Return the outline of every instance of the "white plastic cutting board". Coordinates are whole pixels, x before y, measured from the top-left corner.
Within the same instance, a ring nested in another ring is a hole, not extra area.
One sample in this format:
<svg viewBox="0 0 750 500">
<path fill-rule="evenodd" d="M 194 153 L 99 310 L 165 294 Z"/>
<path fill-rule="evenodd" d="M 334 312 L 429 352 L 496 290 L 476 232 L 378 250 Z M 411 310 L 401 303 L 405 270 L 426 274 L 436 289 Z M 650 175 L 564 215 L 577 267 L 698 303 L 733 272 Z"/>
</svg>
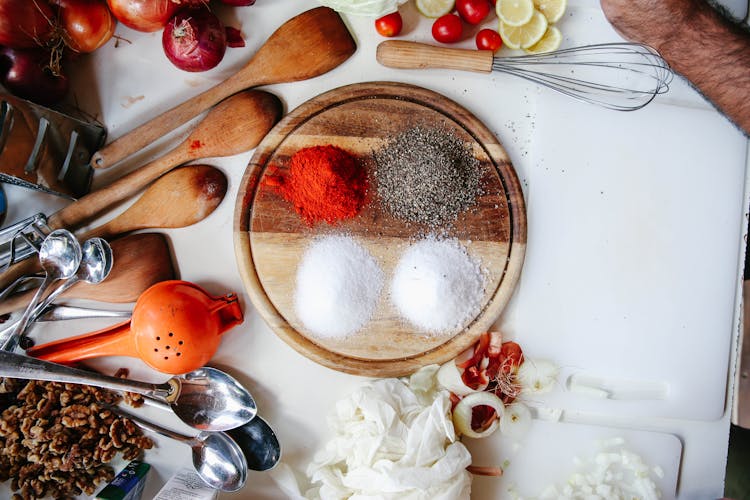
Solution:
<svg viewBox="0 0 750 500">
<path fill-rule="evenodd" d="M 664 499 L 674 498 L 677 484 L 682 449 L 682 445 L 676 436 L 664 433 L 619 429 L 606 427 L 534 420 L 529 431 L 516 446 L 498 432 L 485 439 L 492 440 L 492 446 L 472 446 L 478 442 L 471 440 L 464 440 L 471 451 L 474 465 L 502 465 L 505 461 L 504 474 L 501 478 L 475 476 L 472 486 L 472 496 L 479 498 L 514 498 L 513 492 L 523 498 L 536 498 L 546 487 L 554 484 L 560 486 L 575 472 L 591 471 L 575 464 L 575 458 L 588 463 L 601 449 L 602 443 L 617 438 L 624 439 L 623 448 L 637 454 L 651 467 L 659 467 L 663 473 L 663 477 L 652 476 Z"/>
<path fill-rule="evenodd" d="M 738 273 L 738 262 L 744 225 L 743 186 L 746 164 L 746 140 L 726 119 L 706 107 L 684 107 L 656 102 L 634 113 L 618 113 L 588 106 L 585 113 L 577 113 L 569 100 L 546 92 L 539 99 L 533 143 L 533 166 L 527 171 L 529 236 L 527 254 L 514 309 L 500 324 L 535 355 L 551 359 L 563 368 L 562 387 L 542 400 L 548 406 L 620 416 L 661 416 L 707 420 L 716 419 L 723 415 Z M 585 395 L 564 390 L 570 373 L 596 377 L 585 382 L 594 389 Z"/>
</svg>

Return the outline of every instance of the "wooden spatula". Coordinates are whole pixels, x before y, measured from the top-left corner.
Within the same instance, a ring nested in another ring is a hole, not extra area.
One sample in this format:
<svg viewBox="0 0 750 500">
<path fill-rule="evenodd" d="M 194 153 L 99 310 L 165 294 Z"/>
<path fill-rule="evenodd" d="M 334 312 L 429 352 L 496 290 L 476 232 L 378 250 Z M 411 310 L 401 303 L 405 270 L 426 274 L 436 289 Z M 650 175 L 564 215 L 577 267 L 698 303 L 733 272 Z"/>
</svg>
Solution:
<svg viewBox="0 0 750 500">
<path fill-rule="evenodd" d="M 261 85 L 297 81 L 311 78 L 325 73 L 340 65 L 356 51 L 356 44 L 339 15 L 329 7 L 320 7 L 304 12 L 286 22 L 276 30 L 254 56 L 240 71 L 221 83 L 147 122 L 109 144 L 93 155 L 91 165 L 97 168 L 109 167 L 144 147 L 163 135 L 186 122 L 225 98 L 241 90 Z"/>
</svg>

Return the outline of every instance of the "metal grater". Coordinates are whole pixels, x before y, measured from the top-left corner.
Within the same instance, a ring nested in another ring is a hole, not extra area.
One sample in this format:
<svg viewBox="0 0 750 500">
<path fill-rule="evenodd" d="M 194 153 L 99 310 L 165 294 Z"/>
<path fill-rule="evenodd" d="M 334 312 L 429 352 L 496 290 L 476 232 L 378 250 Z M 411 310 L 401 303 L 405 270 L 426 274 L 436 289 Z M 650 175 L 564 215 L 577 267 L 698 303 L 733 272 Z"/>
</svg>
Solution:
<svg viewBox="0 0 750 500">
<path fill-rule="evenodd" d="M 96 122 L 82 120 L 7 94 L 0 93 L 0 181 L 71 198 L 81 197 L 90 190 L 93 170 L 89 164 L 90 157 L 105 143 L 106 129 Z"/>
</svg>

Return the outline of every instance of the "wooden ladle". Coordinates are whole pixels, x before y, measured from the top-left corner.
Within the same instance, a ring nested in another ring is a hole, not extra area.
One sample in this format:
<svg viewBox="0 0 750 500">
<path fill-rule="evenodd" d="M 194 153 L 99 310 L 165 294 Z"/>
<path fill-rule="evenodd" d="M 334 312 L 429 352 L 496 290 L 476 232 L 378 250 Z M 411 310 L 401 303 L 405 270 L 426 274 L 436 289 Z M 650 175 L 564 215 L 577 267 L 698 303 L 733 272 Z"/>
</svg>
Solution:
<svg viewBox="0 0 750 500">
<path fill-rule="evenodd" d="M 79 282 L 63 293 L 61 297 L 97 300 L 105 302 L 121 303 L 134 302 L 147 289 L 155 283 L 173 279 L 175 274 L 169 247 L 165 236 L 157 233 L 141 233 L 120 238 L 111 242 L 113 254 L 113 267 L 108 278 L 96 285 Z M 35 290 L 28 290 L 9 297 L 0 303 L 0 314 L 5 314 L 21 309 L 27 305 Z"/>
<path fill-rule="evenodd" d="M 311 78 L 325 73 L 340 65 L 356 51 L 356 44 L 339 15 L 329 7 L 319 7 L 307 11 L 287 21 L 275 31 L 246 65 L 234 75 L 208 90 L 169 110 L 112 142 L 93 155 L 91 165 L 97 168 L 106 168 L 125 158 L 229 96 L 244 89 L 261 85 L 297 81 Z"/>
</svg>

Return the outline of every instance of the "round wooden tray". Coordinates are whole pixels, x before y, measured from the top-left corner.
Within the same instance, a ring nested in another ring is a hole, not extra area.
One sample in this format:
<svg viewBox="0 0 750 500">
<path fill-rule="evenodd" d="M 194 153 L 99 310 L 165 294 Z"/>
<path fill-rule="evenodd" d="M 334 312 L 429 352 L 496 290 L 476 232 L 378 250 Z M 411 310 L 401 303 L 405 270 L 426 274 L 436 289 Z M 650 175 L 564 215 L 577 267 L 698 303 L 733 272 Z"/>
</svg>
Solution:
<svg viewBox="0 0 750 500">
<path fill-rule="evenodd" d="M 234 221 L 235 250 L 241 275 L 253 303 L 270 327 L 286 342 L 305 356 L 328 367 L 353 374 L 381 377 L 407 375 L 425 364 L 445 362 L 470 346 L 497 318 L 512 294 L 523 263 L 526 240 L 526 217 L 523 196 L 516 174 L 502 146 L 487 128 L 468 111 L 440 94 L 415 86 L 386 82 L 372 82 L 341 87 L 311 99 L 283 118 L 258 147 L 247 168 L 239 188 Z M 467 210 L 441 234 L 459 239 L 471 255 L 479 258 L 486 273 L 485 295 L 481 313 L 462 331 L 446 335 L 419 334 L 397 315 L 389 299 L 389 282 L 396 263 L 410 243 L 430 233 L 427 228 L 407 224 L 392 217 L 381 208 L 375 194 L 357 217 L 332 226 L 324 222 L 308 228 L 289 203 L 261 181 L 269 168 L 276 173 L 284 172 L 292 155 L 303 147 L 332 144 L 352 152 L 370 172 L 373 166 L 372 153 L 396 134 L 416 125 L 442 127 L 469 144 L 482 169 L 482 193 L 475 206 Z M 340 233 L 352 236 L 376 258 L 384 271 L 386 279 L 381 299 L 372 319 L 360 332 L 344 338 L 322 339 L 305 330 L 295 314 L 293 302 L 297 265 L 306 247 L 318 235 Z"/>
</svg>

